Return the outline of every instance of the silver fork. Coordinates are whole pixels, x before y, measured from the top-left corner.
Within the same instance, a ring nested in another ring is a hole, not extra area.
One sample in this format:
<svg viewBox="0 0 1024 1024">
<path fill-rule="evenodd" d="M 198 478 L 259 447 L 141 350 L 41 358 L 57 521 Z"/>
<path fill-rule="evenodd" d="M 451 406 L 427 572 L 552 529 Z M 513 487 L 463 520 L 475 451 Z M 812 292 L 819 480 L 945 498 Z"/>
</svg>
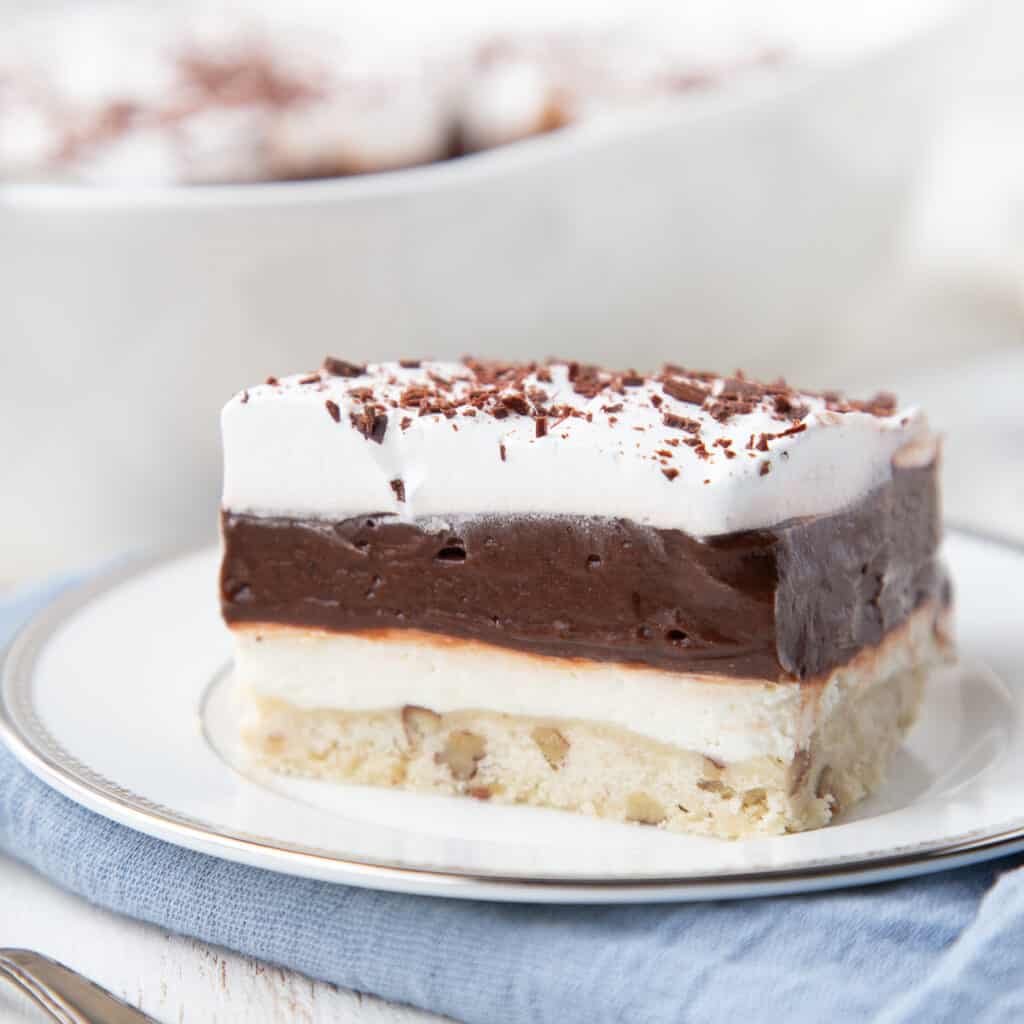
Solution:
<svg viewBox="0 0 1024 1024">
<path fill-rule="evenodd" d="M 33 951 L 18 949 L 0 949 L 0 977 L 6 977 L 30 997 L 60 1024 L 156 1024 L 154 1019 L 119 999 L 93 982 L 60 963 Z"/>
</svg>

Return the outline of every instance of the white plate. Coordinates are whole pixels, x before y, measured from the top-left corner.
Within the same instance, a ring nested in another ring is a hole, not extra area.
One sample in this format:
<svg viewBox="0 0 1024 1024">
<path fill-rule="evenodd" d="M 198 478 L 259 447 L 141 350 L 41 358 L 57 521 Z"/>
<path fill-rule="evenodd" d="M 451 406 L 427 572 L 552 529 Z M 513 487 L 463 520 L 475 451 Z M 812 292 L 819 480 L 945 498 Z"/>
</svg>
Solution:
<svg viewBox="0 0 1024 1024">
<path fill-rule="evenodd" d="M 227 632 L 219 621 L 215 581 L 218 553 L 212 549 L 125 569 L 72 592 L 35 619 L 8 651 L 0 693 L 0 732 L 18 758 L 50 785 L 96 812 L 172 843 L 272 870 L 360 886 L 454 897 L 563 902 L 614 902 L 745 897 L 895 879 L 1024 849 L 1024 748 L 1021 709 L 1024 698 L 1024 552 L 982 538 L 955 532 L 945 549 L 957 586 L 962 666 L 933 680 L 919 721 L 891 764 L 890 780 L 882 791 L 824 830 L 790 836 L 734 842 L 688 837 L 550 811 L 274 777 L 248 767 L 235 746 Z"/>
</svg>

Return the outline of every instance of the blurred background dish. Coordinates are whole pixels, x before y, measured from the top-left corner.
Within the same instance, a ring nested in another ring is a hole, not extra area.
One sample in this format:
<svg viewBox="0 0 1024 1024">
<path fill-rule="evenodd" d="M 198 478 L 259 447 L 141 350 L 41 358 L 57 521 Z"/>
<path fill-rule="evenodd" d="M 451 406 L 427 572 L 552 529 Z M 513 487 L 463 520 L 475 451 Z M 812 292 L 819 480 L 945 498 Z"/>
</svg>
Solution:
<svg viewBox="0 0 1024 1024">
<path fill-rule="evenodd" d="M 709 16 L 706 4 L 691 0 L 684 10 L 667 16 L 652 10 L 610 15 L 599 3 L 494 8 L 442 2 L 428 7 L 387 0 L 368 19 L 355 4 L 304 3 L 294 7 L 235 4 L 203 8 L 113 4 L 109 1 L 39 10 L 17 19 L 0 42 L 0 177 L 10 180 L 73 182 L 105 186 L 228 183 L 332 177 L 392 170 L 451 159 L 556 130 L 671 103 L 687 93 L 729 87 L 738 79 L 822 56 L 821 44 L 811 45 L 778 19 L 765 21 L 731 0 L 731 10 Z"/>
<path fill-rule="evenodd" d="M 0 422 L 5 468 L 0 579 L 12 580 L 159 542 L 213 535 L 219 487 L 218 409 L 231 393 L 268 375 L 317 366 L 327 352 L 355 359 L 472 354 L 521 359 L 556 354 L 646 369 L 664 360 L 788 377 L 804 385 L 898 385 L 980 349 L 997 353 L 1020 336 L 1018 234 L 1004 234 L 988 260 L 960 258 L 949 196 L 978 200 L 971 178 L 945 175 L 978 116 L 967 107 L 997 80 L 1012 93 L 1018 61 L 993 62 L 1022 24 L 1012 5 L 871 1 L 827 20 L 808 2 L 682 4 L 670 19 L 656 7 L 632 9 L 628 22 L 605 4 L 431 4 L 428 17 L 412 2 L 288 6 L 229 8 L 191 22 L 193 103 L 180 100 L 183 15 L 162 5 L 57 4 L 27 6 L 8 2 L 6 22 L 20 26 L 0 47 L 0 95 L 0 147 L 8 180 L 0 189 Z M 24 97 L 29 79 L 74 108 L 64 120 L 88 141 L 55 164 L 52 126 Z M 224 84 L 231 102 L 195 103 L 196 82 L 215 93 Z M 250 57 L 278 40 L 273 74 Z M 255 96 L 291 96 L 294 88 L 309 102 L 248 102 Z M 339 39 L 346 44 L 347 77 L 331 62 Z M 350 174 L 294 183 L 263 178 Z M 170 95 L 184 114 L 163 115 Z M 1001 210 L 1021 196 L 1004 188 Z"/>
</svg>

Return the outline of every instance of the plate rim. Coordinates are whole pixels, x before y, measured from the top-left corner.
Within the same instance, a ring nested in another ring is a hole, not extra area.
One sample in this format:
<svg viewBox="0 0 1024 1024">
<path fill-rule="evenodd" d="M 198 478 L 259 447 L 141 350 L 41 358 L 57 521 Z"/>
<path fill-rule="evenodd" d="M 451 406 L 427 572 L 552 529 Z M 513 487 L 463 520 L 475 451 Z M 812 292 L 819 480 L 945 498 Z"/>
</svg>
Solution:
<svg viewBox="0 0 1024 1024">
<path fill-rule="evenodd" d="M 653 902 L 745 898 L 877 883 L 954 868 L 1024 850 L 1024 815 L 994 828 L 925 846 L 857 855 L 847 859 L 793 867 L 769 867 L 749 872 L 649 877 L 625 880 L 620 878 L 501 875 L 441 867 L 419 867 L 348 856 L 224 829 L 210 823 L 186 820 L 170 808 L 140 806 L 138 794 L 119 794 L 116 782 L 106 779 L 107 787 L 82 776 L 57 761 L 19 727 L 8 700 L 16 685 L 30 679 L 41 651 L 59 628 L 81 609 L 118 586 L 159 567 L 209 550 L 210 542 L 181 545 L 118 561 L 112 566 L 65 589 L 22 624 L 9 643 L 0 662 L 0 738 L 17 760 L 40 780 L 78 804 L 110 820 L 171 844 L 276 872 L 369 888 L 458 898 L 526 902 Z M 947 522 L 944 532 L 1024 556 L 1024 542 L 971 526 Z"/>
</svg>

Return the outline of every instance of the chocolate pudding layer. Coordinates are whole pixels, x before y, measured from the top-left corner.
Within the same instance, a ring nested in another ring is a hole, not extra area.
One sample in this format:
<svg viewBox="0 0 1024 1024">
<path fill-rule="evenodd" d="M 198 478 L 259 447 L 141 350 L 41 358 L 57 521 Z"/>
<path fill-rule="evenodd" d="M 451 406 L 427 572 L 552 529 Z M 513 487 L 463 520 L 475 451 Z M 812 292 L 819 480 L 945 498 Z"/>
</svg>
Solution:
<svg viewBox="0 0 1024 1024">
<path fill-rule="evenodd" d="M 222 611 L 228 623 L 278 624 L 346 633 L 411 628 L 548 656 L 641 664 L 675 671 L 761 679 L 799 680 L 817 676 L 849 661 L 862 648 L 875 645 L 927 600 L 948 601 L 947 584 L 936 555 L 940 534 L 935 464 L 895 469 L 891 480 L 843 512 L 795 520 L 778 526 L 698 539 L 678 529 L 654 528 L 620 518 L 567 516 L 479 515 L 444 521 L 432 516 L 406 520 L 385 512 L 334 521 L 223 513 L 224 556 L 221 578 Z"/>
</svg>

